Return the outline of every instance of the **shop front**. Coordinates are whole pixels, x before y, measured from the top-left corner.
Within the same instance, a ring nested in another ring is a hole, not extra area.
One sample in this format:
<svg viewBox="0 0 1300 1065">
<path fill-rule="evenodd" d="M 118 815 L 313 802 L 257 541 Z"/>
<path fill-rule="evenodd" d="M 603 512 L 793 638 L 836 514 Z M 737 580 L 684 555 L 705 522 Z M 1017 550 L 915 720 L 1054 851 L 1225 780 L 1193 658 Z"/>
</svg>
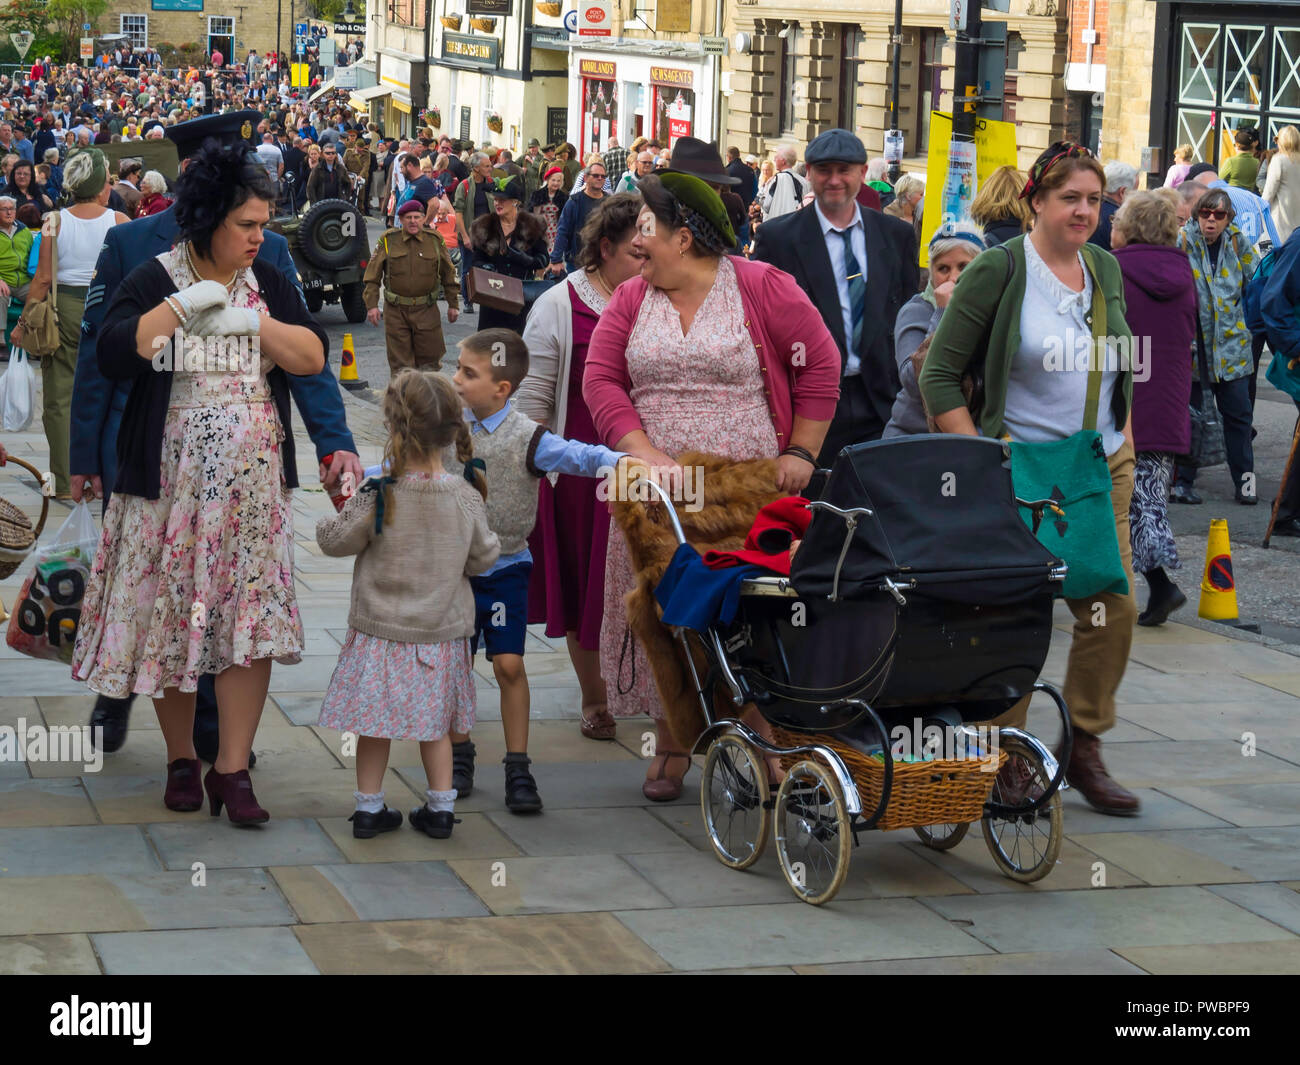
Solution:
<svg viewBox="0 0 1300 1065">
<path fill-rule="evenodd" d="M 426 81 L 428 68 L 426 63 L 416 63 L 406 58 L 381 51 L 378 58 L 378 87 L 386 91 L 387 95 L 377 96 L 383 103 L 381 121 L 384 132 L 389 136 L 408 136 L 415 131 L 414 100 L 424 100 L 427 95 Z"/>
<path fill-rule="evenodd" d="M 645 54 L 644 43 L 625 38 L 598 51 L 589 46 L 572 50 L 568 130 L 578 134 L 581 154 L 606 150 L 613 139 L 625 147 L 637 137 L 643 135 L 668 147 L 683 135 L 712 139 L 716 96 L 712 64 L 698 55 L 651 57 Z"/>
</svg>

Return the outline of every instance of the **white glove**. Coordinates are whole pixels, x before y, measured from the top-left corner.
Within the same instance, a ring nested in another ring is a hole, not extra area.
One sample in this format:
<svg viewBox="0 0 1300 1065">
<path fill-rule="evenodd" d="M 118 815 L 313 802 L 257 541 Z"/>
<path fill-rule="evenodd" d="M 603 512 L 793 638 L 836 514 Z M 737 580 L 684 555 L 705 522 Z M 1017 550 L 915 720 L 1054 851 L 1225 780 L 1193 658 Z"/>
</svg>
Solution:
<svg viewBox="0 0 1300 1065">
<path fill-rule="evenodd" d="M 217 281 L 205 280 L 191 285 L 179 291 L 173 297 L 181 306 L 185 314 L 187 321 L 200 311 L 227 305 L 229 294 L 226 286 Z"/>
<path fill-rule="evenodd" d="M 254 308 L 236 308 L 227 306 L 201 311 L 186 323 L 186 332 L 195 336 L 253 336 L 260 334 L 260 315 Z"/>
</svg>

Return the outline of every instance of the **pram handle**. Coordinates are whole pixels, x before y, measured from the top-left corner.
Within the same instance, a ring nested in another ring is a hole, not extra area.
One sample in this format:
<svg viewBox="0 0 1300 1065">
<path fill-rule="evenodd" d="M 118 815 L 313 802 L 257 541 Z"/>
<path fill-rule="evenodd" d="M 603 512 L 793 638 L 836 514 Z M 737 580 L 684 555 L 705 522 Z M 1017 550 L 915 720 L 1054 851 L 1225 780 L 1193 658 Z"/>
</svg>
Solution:
<svg viewBox="0 0 1300 1065">
<path fill-rule="evenodd" d="M 679 546 L 687 543 L 684 531 L 668 493 L 654 480 L 639 474 L 630 484 L 635 485 L 640 483 L 645 485 L 654 491 L 660 502 L 664 504 L 678 542 Z"/>
<path fill-rule="evenodd" d="M 864 517 L 874 517 L 874 511 L 867 508 L 854 508 L 842 509 L 822 500 L 816 500 L 807 504 L 807 508 L 814 511 L 821 509 L 840 516 L 845 522 L 846 528 L 844 538 L 834 574 L 832 590 L 829 598 L 833 601 L 838 600 L 838 585 L 842 568 L 859 520 Z M 904 602 L 897 590 L 891 589 L 892 593 L 900 602 Z"/>
</svg>

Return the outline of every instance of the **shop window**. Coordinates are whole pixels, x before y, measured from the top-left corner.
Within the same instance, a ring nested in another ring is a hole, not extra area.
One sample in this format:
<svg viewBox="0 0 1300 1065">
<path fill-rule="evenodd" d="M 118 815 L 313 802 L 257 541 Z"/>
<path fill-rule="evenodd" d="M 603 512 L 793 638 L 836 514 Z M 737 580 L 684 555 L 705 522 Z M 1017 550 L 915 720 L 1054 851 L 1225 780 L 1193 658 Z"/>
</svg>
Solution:
<svg viewBox="0 0 1300 1065">
<path fill-rule="evenodd" d="M 120 16 L 119 31 L 130 38 L 133 48 L 142 49 L 148 47 L 148 17 L 144 15 L 125 14 Z"/>
<path fill-rule="evenodd" d="M 843 26 L 841 34 L 840 92 L 838 123 L 840 128 L 852 131 L 857 128 L 857 107 L 859 96 L 861 62 L 857 57 L 862 38 L 861 26 Z"/>
<path fill-rule="evenodd" d="M 1220 27 L 1216 25 L 1188 23 L 1183 26 L 1179 81 L 1179 99 L 1184 102 L 1213 104 L 1216 100 L 1218 80 L 1218 48 Z"/>
<path fill-rule="evenodd" d="M 778 131 L 783 135 L 794 133 L 796 105 L 799 95 L 796 84 L 797 79 L 796 66 L 800 29 L 797 23 L 789 23 L 787 37 L 779 38 L 781 45 L 781 67 L 778 102 Z"/>
<path fill-rule="evenodd" d="M 1300 28 L 1276 28 L 1274 39 L 1273 62 L 1273 80 L 1274 88 L 1271 98 L 1271 108 L 1281 110 L 1300 111 Z"/>
<path fill-rule="evenodd" d="M 920 43 L 920 68 L 917 82 L 916 133 L 911 143 L 916 145 L 915 154 L 924 155 L 928 153 L 931 111 L 941 107 L 941 82 L 943 73 L 947 68 L 942 61 L 943 48 L 947 37 L 941 29 L 922 29 Z"/>
</svg>

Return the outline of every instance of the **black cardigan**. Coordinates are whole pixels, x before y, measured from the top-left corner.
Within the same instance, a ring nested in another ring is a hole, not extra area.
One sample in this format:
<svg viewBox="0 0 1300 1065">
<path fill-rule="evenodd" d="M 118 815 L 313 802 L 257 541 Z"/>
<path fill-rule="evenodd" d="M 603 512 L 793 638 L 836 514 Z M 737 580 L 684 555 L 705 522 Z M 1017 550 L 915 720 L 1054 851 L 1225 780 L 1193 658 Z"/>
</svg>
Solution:
<svg viewBox="0 0 1300 1065">
<path fill-rule="evenodd" d="M 151 259 L 133 270 L 120 285 L 107 310 L 96 343 L 96 358 L 101 373 L 111 380 L 133 380 L 117 436 L 117 474 L 114 492 L 159 499 L 163 435 L 172 384 L 172 370 L 157 370 L 136 352 L 136 334 L 140 317 L 178 290 L 158 259 Z M 323 330 L 317 326 L 290 282 L 272 265 L 259 259 L 251 265 L 260 290 L 272 317 L 286 324 L 305 326 L 318 336 L 328 357 L 329 341 Z M 298 487 L 287 372 L 278 365 L 266 375 L 281 426 L 285 429 L 282 453 L 284 475 L 289 488 Z"/>
</svg>

